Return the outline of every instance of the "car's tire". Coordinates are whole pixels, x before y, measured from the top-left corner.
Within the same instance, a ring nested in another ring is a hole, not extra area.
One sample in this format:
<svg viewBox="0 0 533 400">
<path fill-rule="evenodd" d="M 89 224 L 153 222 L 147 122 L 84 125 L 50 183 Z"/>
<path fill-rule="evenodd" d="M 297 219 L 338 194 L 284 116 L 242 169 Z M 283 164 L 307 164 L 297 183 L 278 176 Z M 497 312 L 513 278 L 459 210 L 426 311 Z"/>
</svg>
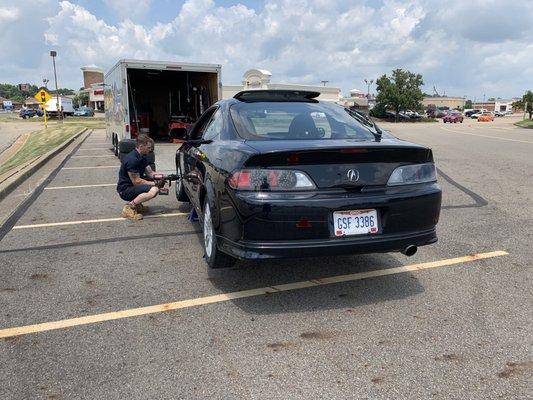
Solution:
<svg viewBox="0 0 533 400">
<path fill-rule="evenodd" d="M 236 259 L 220 251 L 217 247 L 216 237 L 211 215 L 211 209 L 207 195 L 204 202 L 203 225 L 203 233 L 205 257 L 206 262 L 210 268 L 215 269 L 224 268 L 228 268 L 234 265 Z"/>
<path fill-rule="evenodd" d="M 178 178 L 175 182 L 175 187 L 176 199 L 181 202 L 190 202 L 190 201 L 184 187 L 183 183 L 183 179 L 181 171 L 181 169 L 178 165 L 177 169 L 176 174 Z"/>
<path fill-rule="evenodd" d="M 115 156 L 118 157 L 119 155 L 118 141 L 118 137 L 117 135 L 113 135 L 113 151 Z"/>
<path fill-rule="evenodd" d="M 122 153 L 129 153 L 134 150 L 136 146 L 136 142 L 135 139 L 122 139 L 124 140 L 118 142 L 119 152 Z"/>
</svg>

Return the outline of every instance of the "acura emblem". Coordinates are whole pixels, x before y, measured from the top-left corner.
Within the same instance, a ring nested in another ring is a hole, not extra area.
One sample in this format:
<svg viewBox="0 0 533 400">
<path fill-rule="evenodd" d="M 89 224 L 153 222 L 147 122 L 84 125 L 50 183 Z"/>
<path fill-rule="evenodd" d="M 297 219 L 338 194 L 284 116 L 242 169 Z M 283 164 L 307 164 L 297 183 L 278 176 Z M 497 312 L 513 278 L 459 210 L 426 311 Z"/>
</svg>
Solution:
<svg viewBox="0 0 533 400">
<path fill-rule="evenodd" d="M 358 170 L 354 169 L 349 169 L 346 174 L 348 179 L 353 182 L 355 182 L 359 180 L 360 175 Z"/>
</svg>

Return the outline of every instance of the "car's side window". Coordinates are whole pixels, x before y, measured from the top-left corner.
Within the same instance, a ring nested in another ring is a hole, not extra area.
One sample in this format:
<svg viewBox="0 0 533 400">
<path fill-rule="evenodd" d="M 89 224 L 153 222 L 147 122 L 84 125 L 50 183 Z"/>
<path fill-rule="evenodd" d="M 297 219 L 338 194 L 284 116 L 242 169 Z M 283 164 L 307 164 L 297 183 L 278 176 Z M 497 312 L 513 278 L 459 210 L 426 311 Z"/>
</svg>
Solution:
<svg viewBox="0 0 533 400">
<path fill-rule="evenodd" d="M 212 140 L 216 138 L 222 130 L 223 126 L 223 120 L 222 113 L 219 108 L 213 115 L 207 125 L 202 135 L 202 139 L 207 140 Z"/>
</svg>

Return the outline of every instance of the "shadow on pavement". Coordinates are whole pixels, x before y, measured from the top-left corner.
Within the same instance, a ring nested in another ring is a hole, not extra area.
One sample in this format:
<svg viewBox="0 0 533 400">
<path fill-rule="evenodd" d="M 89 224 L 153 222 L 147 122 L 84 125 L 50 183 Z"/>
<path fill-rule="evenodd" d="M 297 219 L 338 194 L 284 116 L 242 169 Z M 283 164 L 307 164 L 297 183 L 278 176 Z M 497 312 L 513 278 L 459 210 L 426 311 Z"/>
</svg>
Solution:
<svg viewBox="0 0 533 400">
<path fill-rule="evenodd" d="M 401 273 L 392 275 L 296 290 L 241 299 L 231 300 L 235 305 L 250 314 L 265 314 L 294 313 L 321 310 L 358 307 L 363 305 L 401 299 L 423 293 L 424 289 L 415 276 L 409 273 Z M 260 262 L 238 262 L 233 269 L 219 270 L 209 270 L 209 280 L 218 290 L 225 293 L 321 278 L 396 267 L 404 265 L 390 254 L 374 254 L 372 255 L 362 255 L 264 261 Z"/>
</svg>

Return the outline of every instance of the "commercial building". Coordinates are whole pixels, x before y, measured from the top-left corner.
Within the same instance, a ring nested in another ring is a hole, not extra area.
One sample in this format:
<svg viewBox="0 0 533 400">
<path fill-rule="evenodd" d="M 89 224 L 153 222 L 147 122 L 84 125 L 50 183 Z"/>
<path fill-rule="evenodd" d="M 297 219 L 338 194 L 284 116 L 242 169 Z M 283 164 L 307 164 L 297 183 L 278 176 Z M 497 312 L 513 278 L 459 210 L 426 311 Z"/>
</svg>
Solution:
<svg viewBox="0 0 533 400">
<path fill-rule="evenodd" d="M 465 101 L 465 97 L 449 97 L 445 96 L 435 97 L 428 96 L 423 98 L 422 103 L 423 108 L 426 109 L 430 106 L 434 106 L 437 108 L 441 108 L 446 107 L 449 109 L 464 109 Z"/>
<path fill-rule="evenodd" d="M 88 93 L 89 97 L 89 102 L 88 106 L 92 108 L 96 111 L 104 111 L 104 88 L 103 84 L 104 80 L 104 70 L 98 67 L 94 66 L 86 66 L 81 68 L 83 72 L 83 76 L 84 88 L 82 92 Z"/>
<path fill-rule="evenodd" d="M 262 69 L 250 69 L 244 73 L 242 83 L 241 85 L 224 85 L 222 93 L 224 99 L 231 98 L 237 93 L 243 90 L 277 89 L 278 90 L 302 90 L 319 92 L 318 100 L 327 101 L 339 102 L 341 98 L 341 92 L 340 88 L 331 87 L 316 85 L 307 85 L 288 83 L 271 83 L 272 72 Z"/>
</svg>

